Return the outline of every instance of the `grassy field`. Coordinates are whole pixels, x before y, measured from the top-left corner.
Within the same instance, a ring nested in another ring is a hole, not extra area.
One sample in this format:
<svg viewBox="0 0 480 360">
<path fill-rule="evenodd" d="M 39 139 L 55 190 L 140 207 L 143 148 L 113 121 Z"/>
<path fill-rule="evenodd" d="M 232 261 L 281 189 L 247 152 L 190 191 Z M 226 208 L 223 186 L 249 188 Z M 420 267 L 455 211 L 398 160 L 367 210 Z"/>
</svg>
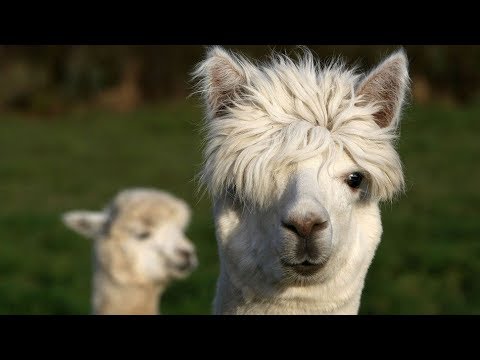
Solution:
<svg viewBox="0 0 480 360">
<path fill-rule="evenodd" d="M 192 276 L 170 287 L 163 298 L 162 311 L 166 314 L 206 314 L 210 312 L 218 269 L 214 231 L 208 197 L 200 198 L 196 195 L 194 178 L 201 161 L 200 144 L 197 127 L 202 116 L 199 106 L 191 102 L 186 105 L 169 104 L 143 108 L 130 114 L 114 114 L 98 111 L 84 111 L 56 118 L 43 119 L 2 114 L 0 124 L 0 314 L 86 314 L 90 312 L 91 242 L 65 229 L 58 218 L 63 211 L 76 208 L 99 209 L 119 190 L 132 186 L 152 186 L 166 189 L 187 200 L 193 207 L 193 218 L 188 234 L 197 246 L 201 265 Z M 368 274 L 360 313 L 365 314 L 463 314 L 480 313 L 480 227 L 479 223 L 480 137 L 480 107 L 457 109 L 434 107 L 423 108 L 413 107 L 406 112 L 399 149 L 405 165 L 408 188 L 406 195 L 395 202 L 383 206 L 384 237 Z"/>
</svg>

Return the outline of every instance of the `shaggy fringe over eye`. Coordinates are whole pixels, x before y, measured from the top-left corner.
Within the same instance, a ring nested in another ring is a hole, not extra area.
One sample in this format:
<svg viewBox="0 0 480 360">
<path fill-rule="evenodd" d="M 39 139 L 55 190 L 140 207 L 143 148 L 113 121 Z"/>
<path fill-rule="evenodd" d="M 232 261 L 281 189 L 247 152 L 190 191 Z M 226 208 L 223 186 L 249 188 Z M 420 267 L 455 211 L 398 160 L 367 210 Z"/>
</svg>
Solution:
<svg viewBox="0 0 480 360">
<path fill-rule="evenodd" d="M 321 157 L 327 165 L 333 163 L 339 154 L 344 151 L 362 168 L 368 172 L 370 180 L 369 197 L 378 200 L 390 199 L 405 186 L 401 162 L 394 148 L 394 140 L 396 136 L 396 126 L 378 127 L 373 118 L 379 108 L 377 104 L 366 101 L 354 93 L 361 77 L 338 60 L 325 65 L 318 64 L 308 50 L 304 51 L 295 61 L 284 55 L 273 54 L 268 62 L 255 66 L 239 55 L 232 56 L 233 66 L 238 75 L 232 92 L 226 98 L 225 103 L 221 104 L 222 98 L 215 95 L 209 69 L 213 60 L 209 58 L 198 65 L 193 75 L 197 81 L 197 88 L 207 102 L 207 119 L 204 129 L 204 164 L 199 176 L 201 185 L 205 186 L 213 197 L 224 196 L 227 188 L 235 188 L 236 196 L 243 202 L 263 207 L 267 206 L 279 196 L 275 183 L 276 174 L 286 171 L 290 165 L 315 157 Z M 222 106 L 223 111 L 216 114 L 214 106 Z"/>
</svg>

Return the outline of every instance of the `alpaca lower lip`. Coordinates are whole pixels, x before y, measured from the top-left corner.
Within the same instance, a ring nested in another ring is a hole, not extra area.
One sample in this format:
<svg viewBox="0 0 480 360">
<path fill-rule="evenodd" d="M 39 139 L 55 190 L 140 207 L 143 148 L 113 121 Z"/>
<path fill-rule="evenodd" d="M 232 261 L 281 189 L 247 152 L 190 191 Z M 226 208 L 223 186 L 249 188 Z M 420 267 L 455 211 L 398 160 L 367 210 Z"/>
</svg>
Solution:
<svg viewBox="0 0 480 360">
<path fill-rule="evenodd" d="M 185 263 L 178 265 L 177 264 L 177 269 L 181 271 L 186 271 L 191 269 L 192 268 L 192 264 L 189 262 L 185 262 Z"/>
<path fill-rule="evenodd" d="M 295 264 L 289 263 L 282 261 L 282 264 L 287 267 L 291 268 L 296 272 L 301 275 L 305 276 L 309 276 L 314 274 L 318 272 L 322 267 L 325 264 L 321 263 L 317 264 L 309 262 L 310 261 L 303 261 L 305 262 Z"/>
</svg>

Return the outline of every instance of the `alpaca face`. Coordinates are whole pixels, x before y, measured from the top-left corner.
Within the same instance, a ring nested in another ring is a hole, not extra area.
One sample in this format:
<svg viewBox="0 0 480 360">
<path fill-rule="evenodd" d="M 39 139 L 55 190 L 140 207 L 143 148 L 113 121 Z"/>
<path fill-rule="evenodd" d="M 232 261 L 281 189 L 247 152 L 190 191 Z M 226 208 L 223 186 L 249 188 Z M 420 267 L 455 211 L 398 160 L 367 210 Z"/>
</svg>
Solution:
<svg viewBox="0 0 480 360">
<path fill-rule="evenodd" d="M 182 201 L 168 194 L 153 190 L 143 189 L 127 190 L 119 194 L 108 208 L 101 212 L 72 211 L 64 215 L 64 221 L 69 227 L 86 236 L 94 239 L 94 251 L 96 264 L 108 273 L 120 283 L 134 285 L 157 283 L 163 283 L 171 279 L 185 278 L 197 265 L 197 259 L 194 246 L 184 234 L 185 229 L 189 221 L 189 211 L 187 205 Z"/>
<path fill-rule="evenodd" d="M 152 282 L 163 282 L 173 279 L 185 278 L 197 265 L 195 250 L 189 239 L 185 236 L 184 231 L 180 224 L 160 221 L 155 217 L 155 213 L 151 207 L 139 208 L 137 204 L 136 214 L 125 214 L 121 216 L 112 224 L 107 237 L 97 239 L 95 246 L 100 264 L 111 269 L 112 273 L 125 282 L 147 283 Z"/>
<path fill-rule="evenodd" d="M 330 265 L 330 258 L 335 258 L 335 254 L 357 239 L 350 233 L 357 231 L 356 222 L 361 221 L 371 224 L 371 231 L 377 235 L 381 233 L 381 223 L 370 219 L 373 212 L 377 217 L 376 206 L 364 198 L 369 181 L 366 176 L 359 182 L 352 183 L 352 174 L 366 173 L 346 155 L 342 154 L 339 160 L 328 167 L 320 158 L 310 159 L 297 164 L 283 173 L 279 173 L 272 180 L 276 185 L 276 199 L 266 209 L 241 204 L 231 195 L 215 202 L 215 213 L 218 238 L 221 243 L 225 264 L 231 271 L 244 279 L 238 281 L 259 283 L 268 282 L 273 283 L 277 286 L 294 285 L 304 285 L 328 280 L 335 265 L 335 259 Z"/>
<path fill-rule="evenodd" d="M 291 280 L 310 281 L 315 281 L 332 254 L 336 252 L 342 240 L 350 240 L 347 235 L 352 226 L 352 217 L 357 207 L 362 206 L 362 184 L 354 187 L 349 185 L 348 179 L 354 174 L 363 172 L 347 155 L 343 154 L 339 160 L 332 166 L 324 165 L 320 159 L 311 159 L 298 164 L 296 170 L 289 176 L 278 205 L 274 206 L 268 211 L 277 214 L 276 236 L 272 237 L 277 252 L 280 258 L 281 272 Z"/>
<path fill-rule="evenodd" d="M 378 202 L 390 199 L 403 188 L 402 166 L 394 145 L 400 112 L 408 82 L 407 62 L 403 51 L 393 54 L 367 75 L 362 76 L 338 63 L 322 67 L 308 54 L 297 62 L 279 54 L 269 62 L 258 67 L 239 55 L 229 53 L 219 48 L 214 48 L 194 72 L 205 99 L 208 120 L 205 126 L 205 159 L 200 178 L 213 197 L 216 227 L 222 268 L 221 279 L 227 279 L 237 289 L 251 289 L 256 295 L 314 283 L 325 283 L 335 278 L 336 286 L 350 282 L 359 287 L 382 235 Z"/>
</svg>

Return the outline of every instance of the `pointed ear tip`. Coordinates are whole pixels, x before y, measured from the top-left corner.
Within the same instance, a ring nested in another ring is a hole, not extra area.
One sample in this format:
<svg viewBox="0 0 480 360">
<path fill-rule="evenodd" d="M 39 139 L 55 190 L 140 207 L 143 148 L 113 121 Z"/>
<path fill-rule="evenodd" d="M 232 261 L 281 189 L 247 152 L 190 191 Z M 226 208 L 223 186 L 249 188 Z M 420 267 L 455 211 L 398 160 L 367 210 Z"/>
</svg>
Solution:
<svg viewBox="0 0 480 360">
<path fill-rule="evenodd" d="M 67 211 L 63 213 L 60 216 L 61 221 L 66 225 L 68 225 L 72 222 L 73 218 L 75 215 L 73 211 Z"/>
<path fill-rule="evenodd" d="M 207 58 L 216 57 L 223 57 L 228 56 L 228 51 L 222 47 L 218 45 L 216 45 L 208 47 L 207 52 Z"/>
<path fill-rule="evenodd" d="M 391 54 L 390 59 L 396 59 L 400 60 L 403 64 L 407 65 L 408 63 L 408 59 L 406 51 L 403 47 L 401 47 Z"/>
</svg>

